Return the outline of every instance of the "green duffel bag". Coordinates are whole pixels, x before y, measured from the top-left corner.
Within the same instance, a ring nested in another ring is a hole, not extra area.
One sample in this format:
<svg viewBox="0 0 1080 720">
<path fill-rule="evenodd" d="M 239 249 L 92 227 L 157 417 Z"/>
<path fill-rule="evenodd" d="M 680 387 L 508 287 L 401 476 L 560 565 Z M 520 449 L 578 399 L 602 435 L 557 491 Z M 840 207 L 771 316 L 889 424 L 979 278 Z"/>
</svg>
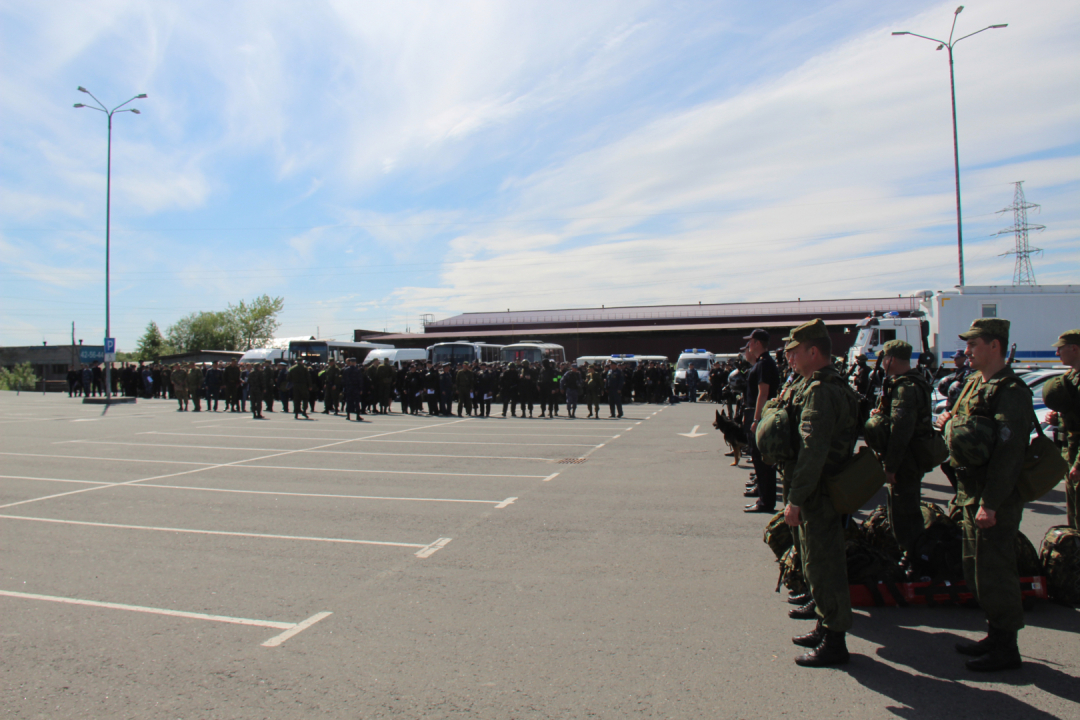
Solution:
<svg viewBox="0 0 1080 720">
<path fill-rule="evenodd" d="M 794 460 L 797 454 L 797 448 L 790 408 L 785 404 L 770 400 L 765 406 L 755 432 L 755 441 L 764 461 L 772 466 L 779 462 L 785 462 Z"/>
<path fill-rule="evenodd" d="M 913 439 L 909 446 L 912 455 L 921 472 L 930 472 L 945 462 L 950 458 L 950 451 L 944 435 L 935 429 L 932 433 Z"/>
<path fill-rule="evenodd" d="M 988 463 L 995 443 L 997 423 L 992 419 L 974 415 L 952 417 L 946 425 L 944 435 L 953 466 L 973 469 L 982 467 Z"/>
<path fill-rule="evenodd" d="M 887 452 L 888 444 L 891 432 L 891 418 L 883 413 L 878 413 L 870 417 L 864 425 L 863 433 L 863 437 L 867 445 L 878 454 L 883 455 Z"/>
<path fill-rule="evenodd" d="M 861 447 L 856 454 L 845 463 L 837 473 L 826 479 L 827 490 L 836 511 L 842 514 L 852 514 L 858 511 L 875 495 L 885 482 L 885 473 L 881 463 L 869 447 Z"/>
<path fill-rule="evenodd" d="M 1028 502 L 1038 499 L 1057 486 L 1060 481 L 1064 479 L 1069 470 L 1069 466 L 1061 451 L 1044 433 L 1036 416 L 1037 437 L 1028 445 L 1020 477 L 1017 483 L 1017 491 L 1023 501 Z"/>
</svg>

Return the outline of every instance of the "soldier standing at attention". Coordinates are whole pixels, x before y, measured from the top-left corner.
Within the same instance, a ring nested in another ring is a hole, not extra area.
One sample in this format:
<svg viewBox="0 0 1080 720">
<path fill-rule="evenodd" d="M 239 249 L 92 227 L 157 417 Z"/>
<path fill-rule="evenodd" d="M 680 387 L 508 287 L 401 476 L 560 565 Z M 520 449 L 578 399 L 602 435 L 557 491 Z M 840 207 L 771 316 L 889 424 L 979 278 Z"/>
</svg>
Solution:
<svg viewBox="0 0 1080 720">
<path fill-rule="evenodd" d="M 265 376 L 259 367 L 250 371 L 248 377 L 248 398 L 251 404 L 251 410 L 253 415 L 253 419 L 264 419 L 262 413 L 262 403 L 265 392 Z"/>
<path fill-rule="evenodd" d="M 624 382 L 623 375 L 618 365 L 609 362 L 609 368 L 605 376 L 605 388 L 607 392 L 610 413 L 609 418 L 616 418 L 616 412 L 618 418 L 623 418 L 622 393 L 622 389 Z M 687 372 L 688 374 L 692 371 L 688 368 Z"/>
<path fill-rule="evenodd" d="M 462 417 L 463 406 L 467 415 L 472 416 L 473 399 L 475 384 L 475 376 L 470 367 L 469 363 L 465 362 L 458 371 L 455 380 L 455 384 L 458 398 L 457 417 Z"/>
<path fill-rule="evenodd" d="M 911 367 L 912 346 L 903 340 L 892 340 L 884 345 L 882 367 L 887 377 L 879 406 L 872 411 L 873 415 L 882 415 L 888 419 L 885 426 L 889 428 L 888 442 L 882 453 L 888 489 L 888 517 L 894 535 L 899 545 L 911 554 L 915 539 L 923 531 L 923 521 L 920 503 L 922 473 L 909 448 L 914 439 L 924 437 L 933 431 L 931 415 L 931 388 L 920 371 Z"/>
<path fill-rule="evenodd" d="M 357 363 L 356 357 L 349 357 L 345 368 L 342 372 L 342 383 L 344 391 L 344 399 L 347 422 L 354 413 L 358 422 L 362 422 L 363 418 L 361 414 L 361 400 L 364 375 Z"/>
<path fill-rule="evenodd" d="M 177 411 L 187 411 L 188 405 L 187 371 L 182 364 L 178 364 L 176 368 L 171 374 L 171 381 L 173 385 L 174 394 L 178 402 L 179 407 Z"/>
<path fill-rule="evenodd" d="M 511 362 L 501 375 L 499 379 L 499 386 L 503 401 L 502 417 L 506 417 L 507 408 L 509 407 L 513 416 L 516 417 L 516 409 L 518 398 L 519 374 L 515 363 Z"/>
<path fill-rule="evenodd" d="M 335 359 L 330 359 L 327 367 L 323 374 L 324 382 L 324 409 L 323 414 L 328 414 L 332 411 L 335 415 L 339 414 L 339 391 L 341 384 L 341 371 L 337 366 Z"/>
<path fill-rule="evenodd" d="M 186 383 L 187 389 L 193 399 L 194 407 L 194 412 L 201 412 L 201 402 L 200 395 L 204 380 L 203 372 L 199 365 L 192 363 L 187 373 Z"/>
<path fill-rule="evenodd" d="M 382 414 L 386 414 L 390 412 L 393 393 L 393 388 L 395 380 L 395 374 L 394 369 L 390 363 L 389 358 L 383 358 L 383 363 L 376 368 L 376 375 L 379 409 Z"/>
<path fill-rule="evenodd" d="M 306 411 L 306 405 L 311 387 L 311 377 L 308 369 L 299 358 L 294 365 L 289 369 L 287 375 L 288 381 L 291 386 L 291 394 L 293 403 L 294 419 L 298 419 L 302 413 L 305 419 L 310 419 Z"/>
<path fill-rule="evenodd" d="M 224 369 L 223 374 L 227 411 L 239 412 L 241 383 L 241 370 L 236 359 L 232 359 Z"/>
<path fill-rule="evenodd" d="M 846 567 L 845 539 L 841 519 L 825 490 L 824 479 L 831 469 L 839 467 L 851 457 L 858 435 L 858 399 L 831 363 L 831 340 L 823 320 L 817 319 L 794 328 L 785 346 L 793 368 L 804 380 L 801 392 L 795 397 L 792 421 L 798 428 L 796 461 L 785 466 L 785 477 L 791 484 L 783 516 L 790 527 L 799 526 L 803 566 L 813 600 L 802 611 L 812 606 L 818 618 L 817 627 L 806 635 L 793 638 L 795 644 L 813 649 L 794 660 L 800 666 L 819 667 L 843 664 L 850 660 L 845 637 L 852 624 L 852 613 Z"/>
<path fill-rule="evenodd" d="M 603 392 L 603 382 L 597 365 L 593 365 L 588 367 L 587 377 L 585 381 L 585 399 L 589 414 L 587 418 L 599 418 L 600 399 Z"/>
<path fill-rule="evenodd" d="M 273 412 L 274 401 L 277 393 L 277 373 L 276 369 L 271 361 L 267 360 L 262 363 L 261 368 L 257 368 L 252 372 L 261 372 L 263 376 L 264 399 L 265 409 L 269 412 Z"/>
<path fill-rule="evenodd" d="M 1052 411 L 1047 419 L 1051 425 L 1056 425 L 1059 417 L 1067 434 L 1066 453 L 1069 469 L 1065 484 L 1068 526 L 1080 531 L 1080 513 L 1078 513 L 1078 486 L 1080 486 L 1080 328 L 1064 332 L 1054 345 L 1062 364 L 1070 367 L 1071 371 L 1059 379 L 1054 377 L 1044 385 L 1043 396 L 1047 406 L 1058 406 L 1056 395 L 1060 396 L 1061 411 Z M 1056 385 L 1058 389 L 1050 389 Z"/>
<path fill-rule="evenodd" d="M 998 318 L 978 318 L 960 338 L 967 343 L 966 352 L 973 372 L 952 411 L 939 417 L 939 426 L 953 423 L 946 431 L 952 464 L 955 469 L 958 483 L 955 503 L 963 509 L 963 569 L 966 583 L 988 618 L 988 635 L 978 642 L 956 644 L 956 651 L 975 658 L 966 662 L 968 668 L 977 672 L 1020 668 L 1022 663 L 1017 642 L 1018 631 L 1025 626 L 1016 555 L 1017 533 L 1022 519 L 1023 503 L 1016 488 L 1022 468 L 1034 415 L 1031 392 L 1009 367 L 1006 360 L 1010 321 Z"/>
</svg>

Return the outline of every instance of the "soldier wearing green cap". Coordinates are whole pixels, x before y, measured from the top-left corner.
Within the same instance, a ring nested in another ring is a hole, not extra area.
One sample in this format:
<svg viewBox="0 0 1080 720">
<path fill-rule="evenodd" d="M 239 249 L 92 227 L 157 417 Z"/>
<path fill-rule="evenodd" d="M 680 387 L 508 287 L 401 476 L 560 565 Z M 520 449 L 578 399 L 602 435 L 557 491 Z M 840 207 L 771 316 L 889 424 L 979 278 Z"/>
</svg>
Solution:
<svg viewBox="0 0 1080 720">
<path fill-rule="evenodd" d="M 884 345 L 881 366 L 886 375 L 879 406 L 873 410 L 865 432 L 867 443 L 882 457 L 888 488 L 887 504 L 889 521 L 896 540 L 909 553 L 913 551 L 914 541 L 924 528 L 920 503 L 922 472 L 911 448 L 912 442 L 933 433 L 930 386 L 921 372 L 911 367 L 912 346 L 903 340 L 891 340 Z M 874 427 L 878 428 L 876 435 L 881 439 L 876 443 L 872 441 Z"/>
<path fill-rule="evenodd" d="M 1066 455 L 1070 468 L 1066 478 L 1067 523 L 1071 527 L 1080 531 L 1080 512 L 1078 508 L 1078 492 L 1080 488 L 1080 329 L 1073 329 L 1061 334 L 1054 346 L 1062 363 L 1072 369 L 1061 378 L 1053 378 L 1044 385 L 1043 396 L 1047 406 L 1053 411 L 1048 419 L 1051 424 L 1057 424 L 1059 419 L 1066 433 Z"/>
<path fill-rule="evenodd" d="M 784 516 L 788 526 L 798 526 L 805 574 L 813 600 L 808 605 L 791 612 L 792 617 L 818 617 L 817 625 L 811 633 L 793 638 L 793 643 L 812 649 L 795 660 L 801 666 L 819 667 L 842 664 L 850 660 L 846 645 L 846 633 L 853 623 L 847 574 L 844 533 L 840 516 L 832 505 L 824 480 L 851 457 L 858 435 L 858 398 L 831 363 L 831 338 L 823 321 L 818 319 L 796 327 L 786 341 L 785 350 L 794 371 L 804 379 L 801 389 L 793 399 L 791 418 L 798 430 L 795 459 L 785 464 L 785 484 L 788 488 Z"/>
<path fill-rule="evenodd" d="M 1008 366 L 1006 359 L 1010 321 L 998 318 L 979 318 L 959 337 L 966 342 L 966 353 L 973 371 L 952 411 L 938 418 L 949 444 L 950 462 L 958 477 L 955 503 L 963 509 L 963 564 L 965 581 L 988 618 L 988 635 L 978 642 L 957 644 L 956 651 L 973 657 L 966 666 L 978 672 L 1020 668 L 1022 663 L 1017 642 L 1018 631 L 1025 626 L 1016 557 L 1017 537 L 1024 505 L 1016 488 L 1023 465 L 1034 414 L 1030 391 Z"/>
</svg>

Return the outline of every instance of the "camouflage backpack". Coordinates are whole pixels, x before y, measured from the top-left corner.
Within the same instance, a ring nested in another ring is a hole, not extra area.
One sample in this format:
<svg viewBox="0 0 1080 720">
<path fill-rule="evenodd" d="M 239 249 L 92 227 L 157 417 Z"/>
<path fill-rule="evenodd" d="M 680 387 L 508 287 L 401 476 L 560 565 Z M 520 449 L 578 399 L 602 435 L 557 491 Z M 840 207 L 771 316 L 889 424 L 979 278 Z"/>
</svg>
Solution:
<svg viewBox="0 0 1080 720">
<path fill-rule="evenodd" d="M 862 523 L 862 533 L 867 544 L 883 552 L 895 560 L 899 560 L 903 553 L 893 534 L 889 520 L 886 506 L 878 506 Z"/>
<path fill-rule="evenodd" d="M 787 588 L 792 595 L 798 595 L 809 591 L 803 575 L 800 555 L 796 545 L 791 545 L 778 562 L 780 567 L 780 571 L 776 591 L 778 592 L 781 585 Z"/>
<path fill-rule="evenodd" d="M 1050 597 L 1056 601 L 1071 605 L 1080 605 L 1080 532 L 1067 526 L 1058 526 L 1049 528 L 1043 540 L 1040 559 L 1045 569 Z"/>
<path fill-rule="evenodd" d="M 913 543 L 913 551 L 909 556 L 909 573 L 912 580 L 926 580 L 934 582 L 945 580 L 950 582 L 963 580 L 962 548 L 963 534 L 960 525 L 935 504 L 930 502 L 922 502 L 921 507 L 924 524 L 924 529 Z"/>
<path fill-rule="evenodd" d="M 781 511 L 773 516 L 765 528 L 763 540 L 770 548 L 778 561 L 782 558 L 785 553 L 793 544 L 793 536 L 790 528 L 785 521 L 783 512 Z"/>
<path fill-rule="evenodd" d="M 874 585 L 881 582 L 892 583 L 904 581 L 904 572 L 898 562 L 887 554 L 863 541 L 854 540 L 846 543 L 846 552 L 847 572 L 849 584 Z"/>
</svg>

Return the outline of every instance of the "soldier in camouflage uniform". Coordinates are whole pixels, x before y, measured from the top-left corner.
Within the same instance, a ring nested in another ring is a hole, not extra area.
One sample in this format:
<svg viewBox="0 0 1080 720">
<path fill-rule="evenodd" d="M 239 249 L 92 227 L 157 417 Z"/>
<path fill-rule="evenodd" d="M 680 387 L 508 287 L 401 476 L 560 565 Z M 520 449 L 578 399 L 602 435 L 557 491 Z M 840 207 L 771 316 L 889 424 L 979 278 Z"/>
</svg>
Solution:
<svg viewBox="0 0 1080 720">
<path fill-rule="evenodd" d="M 967 342 L 966 352 L 973 371 L 953 409 L 938 420 L 941 427 L 954 420 L 953 426 L 946 429 L 952 464 L 956 471 L 958 485 L 955 503 L 963 509 L 963 566 L 966 583 L 988 618 L 988 635 L 978 642 L 957 644 L 956 651 L 974 657 L 966 663 L 969 670 L 990 671 L 1019 668 L 1022 662 L 1017 643 L 1018 631 L 1025 626 L 1016 554 L 1017 536 L 1024 506 L 1016 488 L 1023 464 L 1033 419 L 1031 392 L 1006 363 L 1010 321 L 998 318 L 978 318 L 960 338 Z M 989 436 L 963 430 L 978 418 L 986 418 Z M 980 449 L 990 459 L 977 467 L 966 467 L 962 458 L 976 456 Z"/>
<path fill-rule="evenodd" d="M 201 412 L 200 398 L 204 379 L 204 374 L 202 369 L 199 365 L 192 363 L 188 371 L 186 380 L 188 390 L 194 403 L 194 412 Z"/>
<path fill-rule="evenodd" d="M 291 396 L 293 403 L 294 419 L 298 419 L 301 413 L 306 419 L 310 419 L 306 411 L 312 384 L 310 372 L 301 359 L 297 359 L 296 363 L 288 369 L 287 376 L 288 382 L 291 386 Z"/>
<path fill-rule="evenodd" d="M 1072 369 L 1059 380 L 1053 379 L 1044 386 L 1043 395 L 1047 406 L 1051 408 L 1051 383 L 1060 384 L 1059 392 L 1062 409 L 1053 411 L 1047 419 L 1051 425 L 1061 424 L 1066 434 L 1066 456 L 1069 466 L 1065 484 L 1067 513 L 1067 523 L 1069 527 L 1080 530 L 1080 512 L 1078 512 L 1078 486 L 1080 486 L 1080 328 L 1064 332 L 1054 345 L 1062 363 Z"/>
<path fill-rule="evenodd" d="M 178 364 L 171 374 L 171 381 L 173 385 L 174 394 L 178 402 L 179 407 L 178 411 L 186 411 L 188 406 L 187 372 L 183 364 Z"/>
<path fill-rule="evenodd" d="M 797 457 L 786 466 L 785 485 L 789 487 L 784 514 L 788 526 L 799 527 L 804 571 L 813 598 L 812 607 L 819 621 L 814 631 L 792 639 L 798 645 L 813 649 L 795 659 L 800 666 L 821 667 L 846 663 L 849 659 L 845 637 L 852 624 L 852 614 L 847 576 L 845 542 L 842 521 L 826 491 L 825 478 L 840 467 L 851 457 L 858 435 L 858 399 L 831 362 L 831 341 L 824 323 L 818 318 L 794 329 L 785 346 L 793 368 L 804 379 L 801 389 L 793 402 L 792 422 L 798 426 Z"/>
<path fill-rule="evenodd" d="M 248 379 L 248 398 L 251 404 L 251 411 L 253 415 L 253 419 L 264 419 L 262 412 L 263 399 L 265 394 L 266 387 L 265 376 L 260 367 L 256 367 L 249 372 Z"/>
<path fill-rule="evenodd" d="M 884 345 L 882 367 L 887 377 L 879 406 L 872 411 L 873 415 L 883 414 L 888 420 L 889 434 L 887 447 L 882 456 L 888 488 L 887 504 L 889 521 L 895 539 L 907 552 L 912 552 L 915 539 L 923 531 L 923 518 L 920 504 L 922 472 L 911 451 L 911 442 L 933 432 L 931 413 L 931 388 L 920 371 L 911 367 L 912 346 L 903 340 L 892 340 Z"/>
<path fill-rule="evenodd" d="M 324 409 L 323 414 L 335 413 L 335 415 L 339 414 L 339 402 L 341 382 L 341 370 L 334 359 L 329 359 L 327 368 L 322 373 L 323 378 L 324 398 Z"/>
</svg>

